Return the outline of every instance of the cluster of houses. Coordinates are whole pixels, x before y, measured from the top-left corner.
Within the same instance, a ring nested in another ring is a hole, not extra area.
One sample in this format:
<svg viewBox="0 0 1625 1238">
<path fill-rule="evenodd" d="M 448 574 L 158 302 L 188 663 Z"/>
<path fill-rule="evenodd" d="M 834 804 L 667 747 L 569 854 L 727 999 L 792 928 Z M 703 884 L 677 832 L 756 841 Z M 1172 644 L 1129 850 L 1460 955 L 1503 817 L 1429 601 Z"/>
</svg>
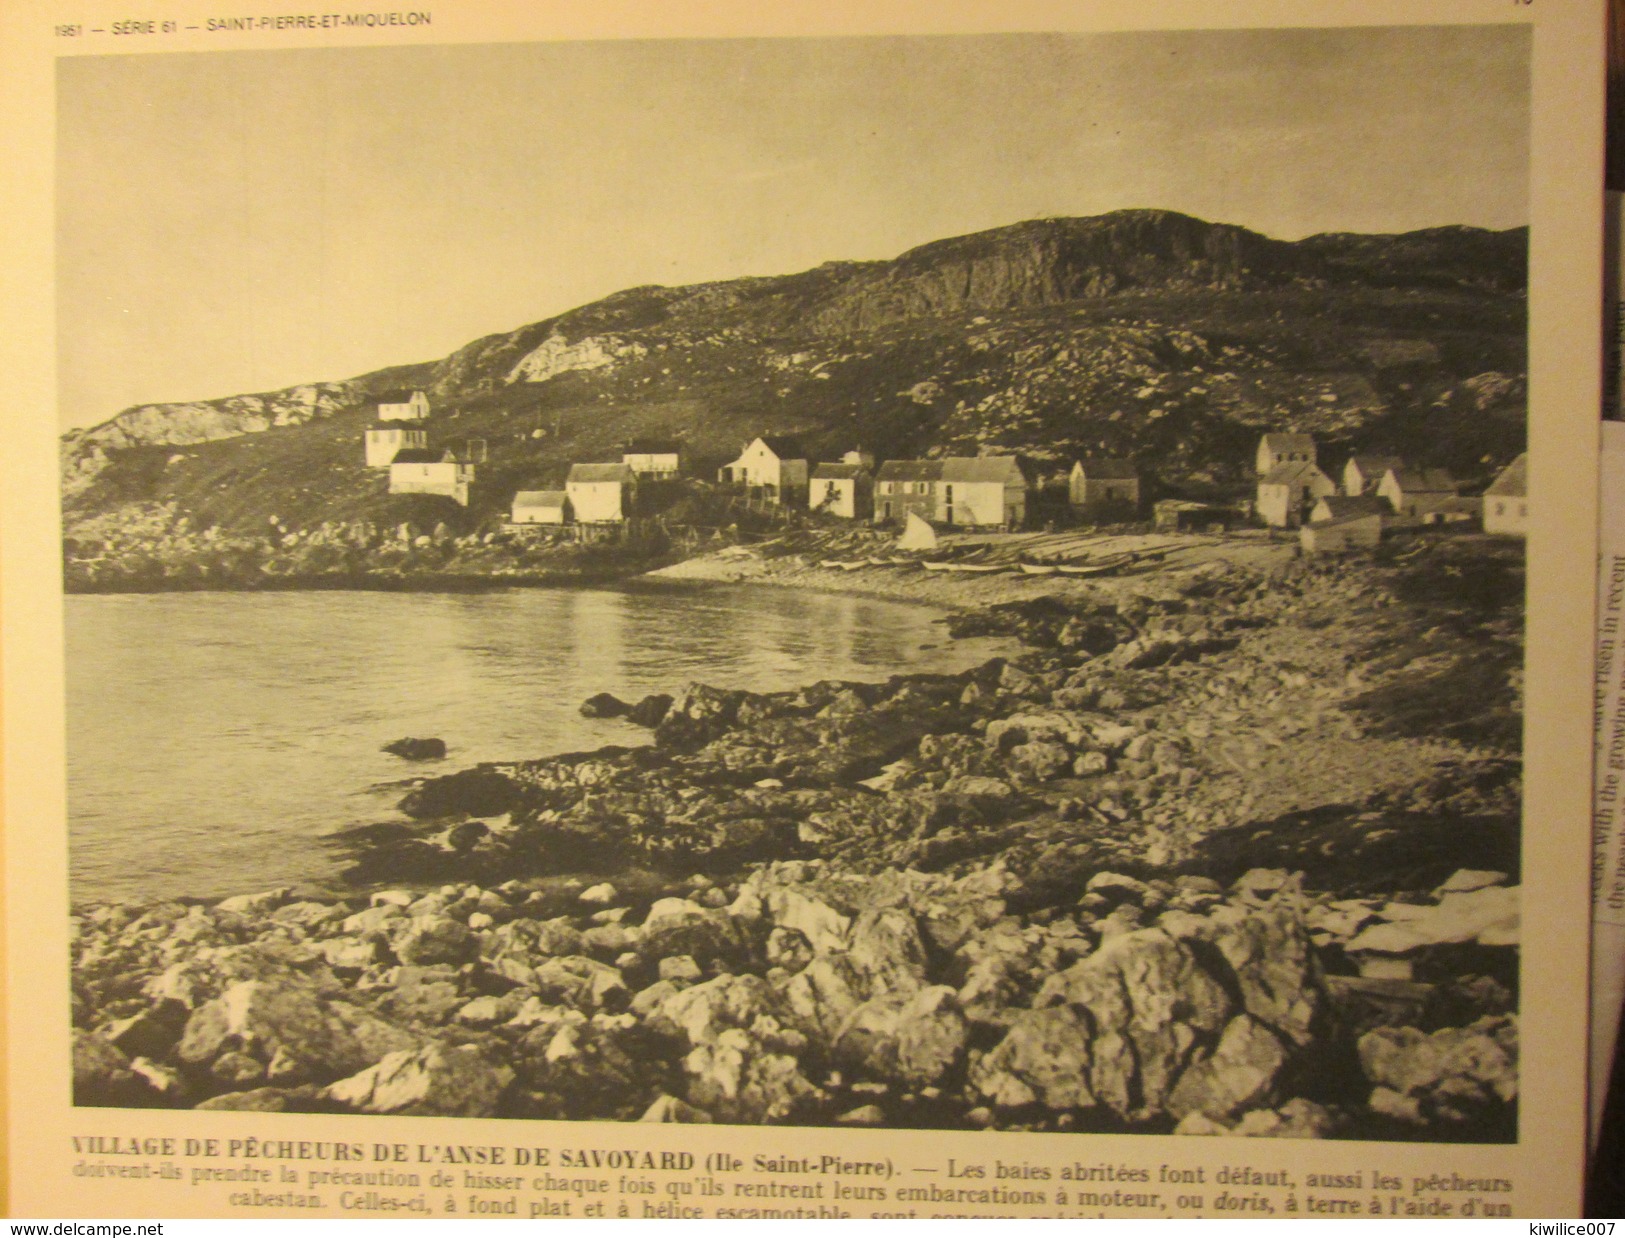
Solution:
<svg viewBox="0 0 1625 1238">
<path fill-rule="evenodd" d="M 1478 498 L 1463 496 L 1456 480 L 1444 469 L 1412 466 L 1398 457 L 1357 454 L 1347 460 L 1337 481 L 1319 466 L 1317 442 L 1310 433 L 1268 432 L 1257 444 L 1254 513 L 1267 527 L 1297 530 L 1306 551 L 1337 550 L 1374 545 L 1389 525 L 1449 524 L 1481 519 L 1485 531 L 1522 536 L 1527 529 L 1527 457 L 1517 457 Z M 1015 455 L 888 460 L 878 466 L 869 452 L 849 451 L 837 462 L 813 463 L 794 438 L 763 434 L 718 471 L 718 481 L 763 506 L 800 507 L 845 520 L 901 525 L 912 515 L 937 526 L 1016 529 L 1026 525 L 1033 483 Z M 519 491 L 510 511 L 512 526 L 620 525 L 640 512 L 640 492 L 684 475 L 684 446 L 676 440 L 644 439 L 625 444 L 619 461 L 574 463 L 561 490 Z M 375 422 L 365 433 L 366 465 L 389 470 L 389 493 L 441 494 L 466 506 L 477 466 L 487 459 L 484 439 L 471 439 L 430 448 L 428 399 L 423 391 L 398 391 L 378 397 Z M 1070 507 L 1099 519 L 1134 519 L 1141 509 L 1141 477 L 1129 460 L 1093 458 L 1074 463 L 1066 485 Z M 1164 500 L 1155 506 L 1154 524 L 1166 530 L 1228 528 L 1236 511 L 1184 500 Z"/>
<path fill-rule="evenodd" d="M 485 441 L 479 438 L 465 439 L 431 449 L 428 425 L 431 411 L 427 396 L 422 390 L 402 390 L 383 393 L 375 402 L 374 422 L 364 433 L 364 459 L 368 468 L 388 469 L 389 494 L 439 494 L 467 507 L 477 465 L 485 462 L 488 453 Z"/>
<path fill-rule="evenodd" d="M 1375 545 L 1389 525 L 1455 524 L 1481 518 L 1486 532 L 1523 536 L 1527 530 L 1526 456 L 1520 456 L 1497 476 L 1482 498 L 1462 496 L 1458 482 L 1444 469 L 1412 466 L 1399 457 L 1356 454 L 1347 460 L 1338 483 L 1318 466 L 1316 442 L 1311 434 L 1264 433 L 1257 448 L 1255 512 L 1266 525 L 1277 528 L 1299 528 L 1301 543 L 1306 551 L 1340 550 Z"/>
</svg>

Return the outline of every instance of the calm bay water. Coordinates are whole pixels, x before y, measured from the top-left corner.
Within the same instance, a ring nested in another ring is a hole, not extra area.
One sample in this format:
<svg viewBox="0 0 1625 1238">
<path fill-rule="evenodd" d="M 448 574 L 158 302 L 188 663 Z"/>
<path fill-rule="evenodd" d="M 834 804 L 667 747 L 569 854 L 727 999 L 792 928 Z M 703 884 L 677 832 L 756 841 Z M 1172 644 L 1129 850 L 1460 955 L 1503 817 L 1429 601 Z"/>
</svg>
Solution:
<svg viewBox="0 0 1625 1238">
<path fill-rule="evenodd" d="M 631 700 L 699 679 L 721 686 L 775 691 L 824 678 L 874 679 L 905 670 L 958 670 L 998 651 L 990 641 L 950 642 L 927 608 L 773 589 L 671 587 L 618 590 L 531 589 L 482 594 L 301 593 L 74 596 L 67 599 L 69 814 L 73 900 L 224 895 L 284 884 L 330 884 L 335 861 L 319 837 L 350 825 L 393 818 L 405 776 L 648 739 L 648 732 L 619 721 L 583 719 L 578 704 L 600 690 Z M 445 761 L 412 765 L 379 751 L 382 744 L 406 735 L 443 737 L 450 751 Z"/>
</svg>

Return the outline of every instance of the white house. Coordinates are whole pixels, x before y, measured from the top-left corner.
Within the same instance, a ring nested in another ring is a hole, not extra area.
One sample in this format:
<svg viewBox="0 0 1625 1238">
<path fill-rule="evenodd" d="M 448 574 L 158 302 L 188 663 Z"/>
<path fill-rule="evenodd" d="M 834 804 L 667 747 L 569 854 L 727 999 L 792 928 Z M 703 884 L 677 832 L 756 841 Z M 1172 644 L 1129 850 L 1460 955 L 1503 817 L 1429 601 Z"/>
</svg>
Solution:
<svg viewBox="0 0 1625 1238">
<path fill-rule="evenodd" d="M 868 469 L 857 463 L 821 463 L 815 468 L 810 481 L 808 505 L 810 510 L 848 519 L 868 519 L 874 511 L 874 479 Z"/>
<path fill-rule="evenodd" d="M 430 407 L 426 394 L 420 390 L 401 389 L 380 394 L 377 398 L 377 421 L 401 421 L 420 422 L 429 419 Z"/>
<path fill-rule="evenodd" d="M 1314 437 L 1308 433 L 1285 432 L 1269 432 L 1261 437 L 1256 458 L 1256 473 L 1262 477 L 1283 464 L 1306 463 L 1313 467 L 1317 462 Z"/>
<path fill-rule="evenodd" d="M 1343 494 L 1349 496 L 1363 495 L 1376 489 L 1388 471 L 1404 468 L 1404 461 L 1397 457 L 1369 455 L 1354 455 L 1347 461 L 1343 472 L 1342 485 Z"/>
<path fill-rule="evenodd" d="M 514 496 L 510 523 L 522 525 L 561 525 L 570 523 L 572 515 L 571 505 L 567 492 L 562 490 L 547 491 L 520 491 Z"/>
<path fill-rule="evenodd" d="M 737 459 L 719 470 L 719 480 L 724 483 L 743 484 L 752 495 L 782 504 L 790 502 L 807 492 L 809 480 L 809 463 L 805 454 L 794 440 L 783 436 L 760 436 L 747 445 Z"/>
<path fill-rule="evenodd" d="M 449 497 L 465 507 L 468 503 L 470 486 L 474 480 L 475 468 L 473 464 L 459 460 L 452 452 L 438 452 L 420 449 L 408 449 L 397 453 L 390 466 L 390 494 L 428 494 Z"/>
<path fill-rule="evenodd" d="M 951 526 L 990 526 L 1017 528 L 1024 524 L 1028 483 L 1015 456 L 986 456 L 982 457 L 944 457 L 937 487 L 939 519 Z"/>
<path fill-rule="evenodd" d="M 1380 543 L 1384 518 L 1374 510 L 1304 524 L 1299 530 L 1300 546 L 1308 554 L 1373 548 Z"/>
<path fill-rule="evenodd" d="M 1527 487 L 1528 458 L 1526 453 L 1520 455 L 1501 472 L 1483 494 L 1483 526 L 1486 532 L 1517 536 L 1527 536 L 1528 514 Z"/>
<path fill-rule="evenodd" d="M 1256 511 L 1264 523 L 1273 527 L 1291 527 L 1300 525 L 1314 501 L 1336 494 L 1336 484 L 1311 462 L 1297 461 L 1279 464 L 1259 480 L 1257 488 Z"/>
<path fill-rule="evenodd" d="M 637 478 L 631 468 L 623 463 L 588 463 L 572 465 L 567 478 L 566 491 L 577 522 L 583 524 L 614 523 L 626 520 L 633 513 Z"/>
<path fill-rule="evenodd" d="M 1377 495 L 1387 501 L 1394 513 L 1409 520 L 1426 523 L 1442 514 L 1457 509 L 1457 483 L 1447 470 L 1433 468 L 1390 468 L 1377 486 Z"/>
<path fill-rule="evenodd" d="M 400 452 L 407 449 L 423 450 L 428 448 L 428 433 L 426 429 L 396 423 L 373 426 L 365 431 L 365 465 L 370 468 L 388 468 Z"/>
<path fill-rule="evenodd" d="M 1375 515 L 1385 525 L 1393 510 L 1386 502 L 1374 494 L 1340 495 L 1333 494 L 1318 498 L 1314 503 L 1308 518 L 1310 523 L 1319 523 Z"/>
<path fill-rule="evenodd" d="M 674 440 L 640 439 L 626 444 L 623 450 L 622 463 L 628 466 L 636 476 L 657 479 L 668 479 L 680 476 L 682 464 L 682 444 Z"/>
</svg>

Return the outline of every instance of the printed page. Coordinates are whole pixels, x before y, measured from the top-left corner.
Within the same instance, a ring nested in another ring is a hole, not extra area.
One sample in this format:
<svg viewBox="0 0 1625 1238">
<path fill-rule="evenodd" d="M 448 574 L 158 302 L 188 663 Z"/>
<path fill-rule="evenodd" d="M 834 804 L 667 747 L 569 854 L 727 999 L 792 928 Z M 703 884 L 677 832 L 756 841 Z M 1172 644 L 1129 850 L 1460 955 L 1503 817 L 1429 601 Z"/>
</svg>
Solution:
<svg viewBox="0 0 1625 1238">
<path fill-rule="evenodd" d="M 222 14 L 175 2 L 136 16 L 97 1 L 29 0 L 0 12 L 7 183 L 7 483 L 1 490 L 11 1209 L 35 1217 L 1558 1216 L 1578 1211 L 1584 1159 L 1592 768 L 1601 274 L 1602 3 L 1463 1 L 818 6 L 507 5 Z"/>
</svg>

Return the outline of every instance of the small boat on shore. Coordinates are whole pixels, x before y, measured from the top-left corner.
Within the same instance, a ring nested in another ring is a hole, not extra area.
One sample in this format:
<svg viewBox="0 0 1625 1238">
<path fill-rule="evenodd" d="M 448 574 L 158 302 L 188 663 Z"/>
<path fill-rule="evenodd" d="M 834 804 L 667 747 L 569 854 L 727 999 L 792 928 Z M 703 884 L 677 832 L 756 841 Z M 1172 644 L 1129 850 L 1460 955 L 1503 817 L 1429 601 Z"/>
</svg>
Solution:
<svg viewBox="0 0 1625 1238">
<path fill-rule="evenodd" d="M 1060 565 L 1054 564 L 1038 564 L 1022 561 L 1018 565 L 1021 572 L 1026 575 L 1035 576 L 1046 576 L 1056 574 L 1060 569 Z"/>
<path fill-rule="evenodd" d="M 960 562 L 946 564 L 948 571 L 970 574 L 989 574 L 1007 571 L 1008 565 L 1000 563 L 985 563 Z"/>
</svg>

